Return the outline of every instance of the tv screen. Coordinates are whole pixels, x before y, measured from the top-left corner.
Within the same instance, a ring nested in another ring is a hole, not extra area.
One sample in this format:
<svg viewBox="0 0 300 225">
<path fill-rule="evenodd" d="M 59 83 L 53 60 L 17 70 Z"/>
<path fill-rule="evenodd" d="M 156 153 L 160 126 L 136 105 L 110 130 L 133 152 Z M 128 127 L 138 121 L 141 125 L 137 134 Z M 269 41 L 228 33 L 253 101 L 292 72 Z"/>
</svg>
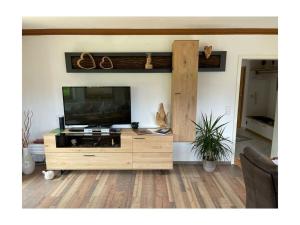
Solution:
<svg viewBox="0 0 300 225">
<path fill-rule="evenodd" d="M 131 108 L 130 87 L 62 87 L 63 97 L 64 110 L 65 122 L 66 125 L 71 125 L 108 126 L 115 124 L 131 124 Z"/>
</svg>

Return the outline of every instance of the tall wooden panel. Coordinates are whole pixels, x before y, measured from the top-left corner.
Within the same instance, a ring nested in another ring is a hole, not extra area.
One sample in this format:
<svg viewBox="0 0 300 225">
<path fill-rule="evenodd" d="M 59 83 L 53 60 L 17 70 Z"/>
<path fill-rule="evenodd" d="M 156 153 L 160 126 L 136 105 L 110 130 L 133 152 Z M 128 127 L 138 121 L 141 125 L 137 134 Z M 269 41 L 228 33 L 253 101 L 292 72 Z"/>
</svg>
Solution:
<svg viewBox="0 0 300 225">
<path fill-rule="evenodd" d="M 193 141 L 195 137 L 195 129 L 194 125 L 191 120 L 195 121 L 196 117 L 197 91 L 198 63 L 198 55 L 199 41 L 186 41 L 180 40 L 173 42 L 173 53 L 172 64 L 173 68 L 172 81 L 172 126 L 174 138 L 174 141 L 187 142 Z"/>
</svg>

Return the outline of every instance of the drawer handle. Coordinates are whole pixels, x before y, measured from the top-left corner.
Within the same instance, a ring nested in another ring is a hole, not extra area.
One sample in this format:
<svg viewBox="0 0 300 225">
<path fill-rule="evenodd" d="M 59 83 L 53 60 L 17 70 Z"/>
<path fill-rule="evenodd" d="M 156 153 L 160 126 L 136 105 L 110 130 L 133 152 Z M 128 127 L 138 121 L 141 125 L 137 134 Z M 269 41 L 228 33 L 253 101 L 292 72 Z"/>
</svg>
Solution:
<svg viewBox="0 0 300 225">
<path fill-rule="evenodd" d="M 90 154 L 86 154 L 82 156 L 90 157 L 94 157 L 96 155 Z"/>
<path fill-rule="evenodd" d="M 178 95 L 182 93 L 176 92 L 175 95 Z"/>
<path fill-rule="evenodd" d="M 133 138 L 136 139 L 146 139 L 144 138 Z"/>
</svg>

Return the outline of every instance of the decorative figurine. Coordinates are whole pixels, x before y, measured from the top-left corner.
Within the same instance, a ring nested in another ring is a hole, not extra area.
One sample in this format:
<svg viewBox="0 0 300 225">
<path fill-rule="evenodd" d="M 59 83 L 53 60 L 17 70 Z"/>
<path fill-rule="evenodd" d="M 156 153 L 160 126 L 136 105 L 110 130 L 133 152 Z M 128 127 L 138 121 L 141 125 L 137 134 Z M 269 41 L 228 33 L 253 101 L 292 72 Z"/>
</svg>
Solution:
<svg viewBox="0 0 300 225">
<path fill-rule="evenodd" d="M 212 51 L 212 46 L 204 46 L 204 48 L 205 58 L 208 59 L 210 58 Z"/>
<path fill-rule="evenodd" d="M 99 68 L 106 69 L 113 69 L 113 64 L 110 58 L 106 56 L 105 56 L 103 57 L 102 58 L 102 59 L 99 65 L 101 67 Z M 103 65 L 109 63 L 109 66 L 108 67 Z"/>
<path fill-rule="evenodd" d="M 79 68 L 88 70 L 96 68 L 96 64 L 94 59 L 90 53 L 82 52 L 84 53 L 81 53 L 80 57 L 77 61 L 76 63 Z M 87 67 L 81 64 L 84 62 L 89 65 L 92 65 L 89 67 Z"/>
<path fill-rule="evenodd" d="M 47 180 L 51 180 L 55 178 L 53 177 L 59 176 L 61 175 L 61 171 L 57 171 L 49 170 L 47 171 L 42 171 L 43 175 L 44 173 L 44 178 Z"/>
<path fill-rule="evenodd" d="M 158 125 L 162 128 L 168 127 L 167 126 L 167 115 L 169 114 L 166 114 L 164 108 L 163 103 L 160 103 L 159 107 L 159 111 L 156 114 L 156 121 L 157 125 Z"/>
<path fill-rule="evenodd" d="M 77 140 L 75 139 L 71 139 L 71 143 L 74 148 L 77 144 Z"/>
<path fill-rule="evenodd" d="M 153 65 L 151 63 L 152 60 L 150 52 L 149 54 L 148 52 L 146 60 L 145 69 L 153 69 Z"/>
</svg>

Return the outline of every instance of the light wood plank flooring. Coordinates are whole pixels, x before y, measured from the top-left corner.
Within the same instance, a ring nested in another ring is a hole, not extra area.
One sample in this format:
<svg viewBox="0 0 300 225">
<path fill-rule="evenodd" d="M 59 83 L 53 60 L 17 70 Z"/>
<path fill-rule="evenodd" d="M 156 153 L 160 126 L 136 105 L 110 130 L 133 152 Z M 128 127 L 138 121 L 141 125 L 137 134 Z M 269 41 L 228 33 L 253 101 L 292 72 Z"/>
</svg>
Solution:
<svg viewBox="0 0 300 225">
<path fill-rule="evenodd" d="M 241 169 L 237 166 L 223 165 L 219 165 L 216 171 L 212 173 L 208 173 L 203 170 L 201 165 L 175 165 L 173 171 L 67 171 L 61 176 L 53 180 L 44 180 L 42 173 L 43 166 L 37 167 L 35 173 L 31 175 L 23 176 L 22 180 L 23 208 L 245 208 L 245 189 L 243 181 Z"/>
</svg>

